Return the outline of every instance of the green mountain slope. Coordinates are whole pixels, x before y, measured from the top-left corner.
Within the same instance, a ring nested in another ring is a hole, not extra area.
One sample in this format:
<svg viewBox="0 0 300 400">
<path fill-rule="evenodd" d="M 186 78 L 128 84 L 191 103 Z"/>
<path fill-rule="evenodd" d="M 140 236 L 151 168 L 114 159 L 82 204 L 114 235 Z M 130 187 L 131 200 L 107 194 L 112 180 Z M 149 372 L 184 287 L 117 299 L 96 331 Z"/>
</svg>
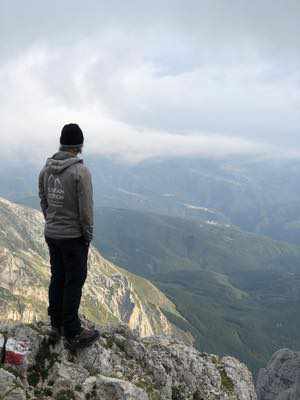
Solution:
<svg viewBox="0 0 300 400">
<path fill-rule="evenodd" d="M 238 356 L 255 370 L 266 363 L 270 356 L 276 349 L 284 347 L 297 347 L 300 341 L 300 317 L 298 312 L 300 304 L 300 248 L 296 246 L 274 241 L 268 238 L 245 232 L 233 226 L 200 222 L 128 210 L 101 208 L 96 212 L 96 245 L 106 257 L 133 272 L 151 279 L 176 305 L 178 309 L 192 327 L 191 331 L 196 338 L 197 346 L 202 350 Z"/>
</svg>

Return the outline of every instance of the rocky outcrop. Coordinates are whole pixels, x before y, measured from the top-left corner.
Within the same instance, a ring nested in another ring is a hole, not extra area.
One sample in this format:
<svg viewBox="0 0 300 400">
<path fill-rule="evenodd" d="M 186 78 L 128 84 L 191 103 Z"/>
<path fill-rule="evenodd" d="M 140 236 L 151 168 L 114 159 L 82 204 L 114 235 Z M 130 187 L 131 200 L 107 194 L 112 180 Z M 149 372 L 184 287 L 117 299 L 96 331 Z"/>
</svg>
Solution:
<svg viewBox="0 0 300 400">
<path fill-rule="evenodd" d="M 256 385 L 258 400 L 300 400 L 300 352 L 292 351 L 288 349 L 281 349 L 274 354 L 266 367 L 259 370 Z"/>
<path fill-rule="evenodd" d="M 44 220 L 42 214 L 35 210 L 15 204 L 0 198 L 0 320 L 10 320 L 28 322 L 46 318 L 47 303 L 48 299 L 47 289 L 49 281 L 49 265 L 48 250 L 43 235 Z M 162 334 L 174 335 L 189 342 L 193 341 L 192 336 L 187 332 L 180 330 L 166 318 L 165 311 L 182 320 L 173 303 L 151 283 L 120 268 L 103 258 L 95 248 L 91 246 L 88 265 L 88 278 L 84 287 L 81 311 L 96 323 L 119 322 L 124 322 L 143 336 Z"/>
<path fill-rule="evenodd" d="M 2 358 L 3 363 L 0 367 L 0 398 L 7 400 L 39 399 L 72 400 L 257 400 L 251 374 L 244 364 L 231 357 L 222 357 L 198 352 L 195 348 L 188 346 L 176 339 L 166 336 L 139 337 L 125 325 L 100 327 L 101 335 L 99 341 L 90 347 L 73 355 L 65 350 L 62 341 L 54 346 L 49 345 L 47 334 L 47 326 L 43 323 L 36 323 L 29 325 L 9 325 L 0 327 L 5 339 L 4 348 L 10 339 L 11 344 L 15 343 L 15 355 L 10 347 L 10 357 L 6 358 L 6 347 Z"/>
</svg>

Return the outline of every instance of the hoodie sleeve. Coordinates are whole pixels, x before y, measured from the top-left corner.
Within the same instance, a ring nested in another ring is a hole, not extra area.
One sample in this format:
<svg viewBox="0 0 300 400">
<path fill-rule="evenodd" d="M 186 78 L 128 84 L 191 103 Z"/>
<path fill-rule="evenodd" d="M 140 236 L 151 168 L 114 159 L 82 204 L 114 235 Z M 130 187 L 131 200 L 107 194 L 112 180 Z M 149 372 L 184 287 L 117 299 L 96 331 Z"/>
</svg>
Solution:
<svg viewBox="0 0 300 400">
<path fill-rule="evenodd" d="M 78 184 L 78 194 L 79 214 L 79 218 L 82 231 L 84 237 L 87 242 L 90 242 L 93 238 L 93 217 L 94 219 L 93 210 L 93 191 L 91 175 L 88 169 L 84 166 L 79 169 Z"/>
<path fill-rule="evenodd" d="M 39 183 L 38 181 L 39 189 L 39 193 L 40 203 L 41 209 L 45 218 L 46 218 L 46 216 L 48 205 L 47 199 L 45 194 L 44 185 L 44 176 L 45 168 L 43 168 L 40 173 L 39 176 Z"/>
</svg>

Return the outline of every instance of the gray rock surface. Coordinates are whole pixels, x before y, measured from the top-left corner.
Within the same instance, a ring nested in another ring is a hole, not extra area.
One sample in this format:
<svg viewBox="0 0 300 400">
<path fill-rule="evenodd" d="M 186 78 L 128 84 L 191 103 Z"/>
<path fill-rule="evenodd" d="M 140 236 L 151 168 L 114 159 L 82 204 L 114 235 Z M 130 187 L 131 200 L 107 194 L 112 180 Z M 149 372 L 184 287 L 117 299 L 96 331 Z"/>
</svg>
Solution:
<svg viewBox="0 0 300 400">
<path fill-rule="evenodd" d="M 259 370 L 256 383 L 256 387 L 258 400 L 300 400 L 300 352 L 292 351 L 288 349 L 281 349 L 274 354 L 266 367 Z"/>
<path fill-rule="evenodd" d="M 83 386 L 83 391 L 86 397 L 90 394 L 91 398 L 95 397 L 104 400 L 118 399 L 135 400 L 150 400 L 146 392 L 140 388 L 127 381 L 122 380 L 115 378 L 99 375 L 97 376 L 88 378 L 85 382 Z"/>
<path fill-rule="evenodd" d="M 25 400 L 26 398 L 25 390 L 20 380 L 14 376 L 15 375 L 2 368 L 0 368 L 0 399 L 7 400 Z"/>
<path fill-rule="evenodd" d="M 220 400 L 257 400 L 251 374 L 246 366 L 233 357 L 220 357 L 200 352 L 178 340 L 167 336 L 140 337 L 125 325 L 108 325 L 100 329 L 100 341 L 74 355 L 64 349 L 62 340 L 54 346 L 49 345 L 47 334 L 48 327 L 43 323 L 35 323 L 30 325 L 8 325 L 0 327 L 5 337 L 17 341 L 29 341 L 29 351 L 22 365 L 14 366 L 6 362 L 1 368 L 0 385 L 6 385 L 8 374 L 12 382 L 21 382 L 19 397 L 9 397 L 8 400 L 23 400 L 26 392 L 27 399 L 44 400 L 56 399 L 79 400 Z M 7 369 L 14 372 L 20 379 L 11 374 Z"/>
</svg>

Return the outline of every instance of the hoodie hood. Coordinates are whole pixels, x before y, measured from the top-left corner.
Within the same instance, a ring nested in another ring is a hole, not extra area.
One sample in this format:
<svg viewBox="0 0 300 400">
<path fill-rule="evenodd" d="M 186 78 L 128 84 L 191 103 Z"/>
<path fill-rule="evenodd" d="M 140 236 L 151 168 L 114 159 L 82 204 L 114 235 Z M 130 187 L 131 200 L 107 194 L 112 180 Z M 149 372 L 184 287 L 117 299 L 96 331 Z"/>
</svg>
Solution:
<svg viewBox="0 0 300 400">
<path fill-rule="evenodd" d="M 59 174 L 72 165 L 78 163 L 83 163 L 82 159 L 76 156 L 74 156 L 70 153 L 65 151 L 60 151 L 56 153 L 52 156 L 53 157 L 47 159 L 46 163 L 46 167 L 49 168 L 49 171 L 54 174 Z"/>
</svg>

